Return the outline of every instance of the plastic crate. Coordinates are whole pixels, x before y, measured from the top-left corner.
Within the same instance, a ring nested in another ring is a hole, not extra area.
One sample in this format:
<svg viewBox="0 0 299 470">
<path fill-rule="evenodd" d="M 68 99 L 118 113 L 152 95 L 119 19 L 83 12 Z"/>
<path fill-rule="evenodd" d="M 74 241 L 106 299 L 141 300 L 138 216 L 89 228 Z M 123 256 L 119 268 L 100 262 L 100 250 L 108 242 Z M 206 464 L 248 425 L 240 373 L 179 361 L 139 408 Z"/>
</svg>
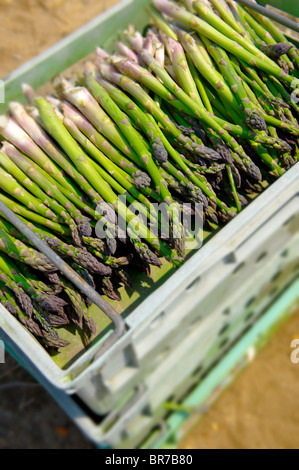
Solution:
<svg viewBox="0 0 299 470">
<path fill-rule="evenodd" d="M 121 449 L 175 447 L 177 443 L 202 415 L 206 413 L 217 398 L 231 383 L 242 369 L 247 366 L 278 328 L 282 322 L 287 320 L 295 311 L 298 306 L 299 296 L 299 280 L 290 285 L 272 306 L 261 314 L 258 319 L 256 315 L 249 320 L 244 314 L 239 320 L 239 331 L 234 330 L 234 335 L 230 334 L 230 339 L 224 346 L 223 335 L 219 335 L 219 344 L 207 352 L 199 368 L 189 373 L 200 360 L 200 352 L 198 347 L 193 350 L 186 342 L 173 354 L 172 365 L 176 360 L 181 369 L 190 362 L 188 372 L 172 367 L 161 377 L 161 370 L 153 374 L 147 381 L 147 387 L 141 386 L 127 404 L 120 407 L 101 420 L 95 418 L 76 400 L 51 386 L 47 389 L 56 401 L 75 423 L 85 436 L 99 448 Z M 171 396 L 165 389 L 166 381 L 172 391 Z M 45 386 L 44 376 L 35 376 Z M 183 360 L 180 354 L 184 354 Z"/>
<path fill-rule="evenodd" d="M 218 334 L 224 326 L 225 316 L 231 311 L 231 318 L 237 318 L 244 313 L 244 308 L 258 310 L 259 299 L 267 298 L 274 277 L 283 272 L 280 284 L 285 287 L 298 273 L 298 254 L 295 242 L 299 232 L 299 201 L 298 190 L 299 164 L 297 164 L 208 242 L 165 282 L 151 294 L 136 308 L 132 308 L 126 319 L 127 332 L 112 348 L 95 361 L 93 359 L 100 346 L 100 341 L 79 356 L 68 369 L 62 370 L 41 347 L 4 308 L 0 305 L 0 336 L 11 350 L 34 375 L 44 378 L 43 382 L 47 388 L 55 387 L 57 393 L 77 394 L 92 411 L 100 415 L 108 413 L 130 398 L 137 385 L 157 368 L 157 357 L 162 361 L 168 359 L 191 333 L 197 323 L 200 327 L 216 317 L 217 324 L 210 339 L 210 347 L 217 343 Z M 20 83 L 29 82 L 36 88 L 92 51 L 98 43 L 108 48 L 116 34 L 134 19 L 139 28 L 147 23 L 144 7 L 151 0 L 125 0 L 111 10 L 8 77 L 6 84 L 6 99 L 20 99 Z M 277 259 L 273 265 L 273 272 L 268 268 L 277 254 Z M 255 274 L 259 280 L 254 282 Z"/>
<path fill-rule="evenodd" d="M 265 0 L 260 0 L 257 2 L 263 5 L 270 5 L 278 9 L 295 16 L 299 18 L 299 9 L 298 4 L 296 1 L 292 0 L 269 0 L 271 1 Z"/>
</svg>

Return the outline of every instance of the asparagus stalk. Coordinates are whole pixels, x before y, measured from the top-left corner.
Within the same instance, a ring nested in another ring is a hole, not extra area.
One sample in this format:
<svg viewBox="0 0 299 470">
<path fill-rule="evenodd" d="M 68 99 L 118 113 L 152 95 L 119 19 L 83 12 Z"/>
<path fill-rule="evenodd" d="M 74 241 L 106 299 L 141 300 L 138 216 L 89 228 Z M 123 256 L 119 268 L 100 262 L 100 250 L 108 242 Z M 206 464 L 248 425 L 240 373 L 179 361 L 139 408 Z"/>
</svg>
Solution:
<svg viewBox="0 0 299 470">
<path fill-rule="evenodd" d="M 119 212 L 120 218 L 129 224 L 136 216 L 126 209 L 122 203 L 118 201 L 116 195 L 107 184 L 104 180 L 102 180 L 99 176 L 94 174 L 93 168 L 88 161 L 87 157 L 70 135 L 54 112 L 51 106 L 42 98 L 38 98 L 36 102 L 44 123 L 52 137 L 60 142 L 60 144 L 71 157 L 78 170 L 84 175 L 107 202 L 111 204 Z M 171 251 L 167 245 L 160 240 L 145 227 L 141 224 L 138 224 L 144 239 L 156 249 L 162 253 L 166 258 L 176 263 L 178 262 L 177 256 Z"/>
<path fill-rule="evenodd" d="M 177 40 L 177 37 L 175 33 L 169 24 L 165 20 L 159 12 L 151 6 L 146 8 L 150 15 L 151 21 L 158 31 L 162 31 L 164 33 L 168 36 L 173 38 L 173 39 Z"/>
<path fill-rule="evenodd" d="M 74 324 L 80 329 L 83 330 L 84 317 L 86 312 L 86 306 L 83 299 L 81 295 L 74 287 L 69 281 L 62 277 L 60 278 L 61 285 L 70 303 L 69 313 L 69 317 Z"/>
<path fill-rule="evenodd" d="M 138 157 L 132 149 L 113 121 L 103 109 L 89 91 L 84 87 L 72 87 L 67 81 L 60 79 L 56 79 L 54 85 L 57 92 L 65 99 L 73 105 L 93 124 L 95 128 L 109 140 L 123 153 L 127 156 L 138 166 L 140 165 L 140 161 Z"/>
<path fill-rule="evenodd" d="M 22 171 L 20 167 L 22 161 L 27 163 L 28 161 L 17 149 L 5 141 L 0 152 L 0 166 L 12 175 L 30 192 L 37 198 L 41 200 L 55 212 L 61 216 L 61 207 L 53 197 L 45 193 L 31 178 L 31 174 L 29 178 L 27 174 Z M 62 194 L 66 194 L 70 197 L 68 199 L 74 201 L 75 196 L 66 189 L 61 186 L 45 172 L 40 168 L 36 166 L 32 163 L 32 165 L 37 171 L 43 175 L 43 179 L 49 181 L 49 186 L 54 186 L 58 188 Z M 79 206 L 84 208 L 85 206 L 82 201 L 75 199 Z M 90 214 L 95 216 L 95 211 L 86 209 L 86 212 L 90 212 Z M 13 163 L 17 160 L 17 164 Z"/>
<path fill-rule="evenodd" d="M 44 344 L 46 348 L 50 348 L 59 349 L 68 346 L 70 343 L 67 341 L 60 338 L 58 334 L 54 329 L 54 327 L 51 322 L 51 318 L 60 319 L 57 323 L 58 326 L 65 322 L 65 316 L 63 312 L 60 311 L 61 315 L 55 315 L 55 313 L 51 312 L 50 313 L 42 309 L 34 309 L 33 315 L 34 321 L 38 323 L 42 329 L 43 336 L 40 340 L 42 344 Z M 60 321 L 62 316 L 63 321 L 64 322 Z"/>
<path fill-rule="evenodd" d="M 185 91 L 192 100 L 196 102 L 199 106 L 203 107 L 203 103 L 199 94 L 196 84 L 189 68 L 187 60 L 182 46 L 178 42 L 164 34 L 163 33 L 162 37 L 168 53 L 170 59 L 174 67 L 175 73 L 182 88 L 185 87 Z"/>
<path fill-rule="evenodd" d="M 169 118 L 143 90 L 127 77 L 123 77 L 118 74 L 112 73 L 105 67 L 101 67 L 101 71 L 108 79 L 112 79 L 114 83 L 119 84 L 124 89 L 140 99 L 139 101 L 146 106 L 147 110 L 152 113 L 157 117 L 161 125 L 167 126 L 167 130 L 171 132 L 173 136 L 181 135 Z M 151 129 L 152 131 L 152 125 L 158 133 L 162 142 L 169 153 L 187 177 L 189 177 L 193 184 L 201 189 L 206 196 L 214 198 L 214 194 L 211 194 L 210 190 L 197 178 L 184 162 L 179 154 L 169 143 L 157 126 L 155 128 L 155 122 L 150 119 Z M 227 211 L 231 216 L 233 214 L 230 209 L 226 208 L 224 204 L 216 197 L 216 201 L 221 210 Z M 137 109 L 137 107 L 132 108 L 133 104 L 127 101 L 127 108 L 132 109 Z M 163 165 L 169 170 L 169 161 Z M 114 97 L 116 98 L 117 93 L 115 91 Z M 139 121 L 144 123 L 144 119 Z M 182 181 L 182 180 L 179 176 L 179 180 Z M 138 93 L 136 95 L 136 89 Z M 125 99 L 122 95 L 123 100 Z"/>
<path fill-rule="evenodd" d="M 113 185 L 112 179 L 107 180 L 107 173 L 119 183 L 114 189 L 117 191 L 120 190 L 120 194 L 127 194 L 127 190 L 132 194 L 133 198 L 128 201 L 131 203 L 136 199 L 142 203 L 150 210 L 155 211 L 151 203 L 130 181 L 121 169 L 105 156 L 76 126 L 74 122 L 68 119 L 64 119 L 64 124 L 67 129 L 75 140 L 85 149 L 87 153 L 93 157 L 105 170 L 97 165 L 96 167 L 104 179 L 111 185 Z"/>
<path fill-rule="evenodd" d="M 232 12 L 226 2 L 222 0 L 210 0 L 210 2 L 220 15 L 225 22 L 234 29 L 241 35 L 248 38 L 246 34 L 245 28 L 238 22 L 236 20 Z"/>
<path fill-rule="evenodd" d="M 21 287 L 8 275 L 6 273 L 2 268 L 2 265 L 0 268 L 0 281 L 2 281 L 7 288 L 13 293 L 18 303 L 18 304 L 24 312 L 29 318 L 31 318 L 33 313 L 33 308 L 32 303 L 30 298 L 25 292 L 22 287 Z M 1 257 L 0 259 L 0 266 L 1 264 Z"/>
<path fill-rule="evenodd" d="M 31 266 L 36 269 L 42 272 L 53 272 L 57 271 L 56 266 L 44 255 L 33 249 L 28 247 L 21 241 L 16 239 L 11 236 L 6 232 L 0 228 L 0 251 L 6 254 L 12 258 L 16 260 L 24 263 Z"/>
<path fill-rule="evenodd" d="M 260 179 L 260 171 L 253 163 L 246 154 L 243 149 L 233 137 L 228 133 L 226 129 L 221 126 L 214 117 L 209 114 L 205 109 L 200 107 L 193 102 L 189 97 L 171 78 L 160 66 L 155 60 L 144 51 L 140 53 L 140 55 L 154 73 L 155 72 L 160 79 L 167 87 L 166 89 L 153 75 L 148 73 L 146 74 L 138 73 L 138 78 L 145 84 L 145 78 L 148 87 L 159 94 L 168 102 L 174 105 L 174 101 L 172 97 L 171 93 L 181 101 L 185 107 L 184 110 L 188 113 L 196 116 L 199 120 L 204 122 L 207 127 L 212 129 L 219 138 L 227 143 L 231 147 L 233 151 L 241 157 L 243 165 L 252 175 L 255 179 Z M 133 69 L 130 68 L 126 71 L 131 75 Z M 134 72 L 134 77 L 136 80 L 136 76 Z"/>
<path fill-rule="evenodd" d="M 40 166 L 46 170 L 56 180 L 62 185 L 71 191 L 76 190 L 72 180 L 67 177 L 61 170 L 33 141 L 25 131 L 12 119 L 2 115 L 0 118 L 0 134 L 7 140 L 17 147 L 22 152 L 28 156 Z"/>
<path fill-rule="evenodd" d="M 0 172 L 2 188 L 1 189 L 20 202 L 29 209 L 46 218 L 52 220 L 56 222 L 59 220 L 55 214 L 46 206 L 39 200 L 29 193 L 23 188 L 19 184 L 12 176 L 0 168 Z"/>
<path fill-rule="evenodd" d="M 138 57 L 127 45 L 120 41 L 116 41 L 116 45 L 121 55 L 128 58 L 130 60 L 135 61 L 133 62 L 139 63 L 139 61 Z M 107 54 L 105 58 L 109 57 L 108 56 L 108 54 Z"/>
<path fill-rule="evenodd" d="M 114 258 L 110 258 L 107 253 L 103 259 L 107 265 L 106 267 L 101 263 L 89 252 L 84 249 L 73 246 L 64 242 L 44 228 L 32 223 L 20 216 L 21 220 L 35 233 L 48 243 L 50 247 L 62 257 L 70 259 L 79 266 L 95 274 L 106 276 L 113 273 L 108 265 L 113 265 Z M 0 228 L 8 233 L 15 238 L 26 240 L 26 238 L 19 232 L 7 221 L 0 219 Z M 83 237 L 83 240 L 89 248 L 94 248 L 99 249 L 104 252 L 105 250 L 105 244 L 102 240 L 94 239 L 94 240 L 88 237 Z"/>
<path fill-rule="evenodd" d="M 264 118 L 260 116 L 252 104 L 245 90 L 241 81 L 234 68 L 231 64 L 228 56 L 225 51 L 207 39 L 203 39 L 208 51 L 214 59 L 223 75 L 226 79 L 228 84 L 238 98 L 244 111 L 246 118 L 246 123 L 251 129 L 261 131 L 267 131 L 267 126 Z M 240 109 L 238 104 L 237 109 Z"/>
<path fill-rule="evenodd" d="M 154 117 L 166 130 L 171 135 L 182 145 L 184 149 L 201 157 L 213 160 L 219 160 L 219 155 L 214 150 L 198 144 L 189 139 L 171 122 L 169 118 L 148 94 L 135 82 L 128 77 L 114 72 L 105 64 L 101 64 L 99 68 L 101 73 L 106 79 L 119 86 L 135 98 L 148 112 L 153 114 Z M 122 73 L 131 75 L 134 79 L 143 81 L 146 86 L 150 85 L 148 80 L 154 79 L 154 91 L 163 98 L 166 96 L 173 102 L 172 96 L 166 88 L 142 67 L 132 67 L 133 64 L 118 57 L 116 58 L 111 58 L 112 61 Z M 131 111 L 131 105 L 127 112 Z M 141 125 L 144 123 L 141 120 Z"/>
<path fill-rule="evenodd" d="M 261 24 L 257 21 L 247 11 L 243 10 L 245 20 L 251 29 L 251 31 L 253 30 L 261 40 L 257 39 L 256 41 L 263 52 L 273 60 L 278 61 L 284 54 L 283 62 L 285 62 L 286 69 L 294 70 L 294 66 L 291 61 L 287 55 L 294 46 L 290 44 L 283 42 L 279 43 L 271 36 L 270 32 L 265 30 Z M 279 65 L 281 62 L 279 60 Z"/>
<path fill-rule="evenodd" d="M 63 219 L 64 219 L 71 229 L 73 234 L 73 238 L 79 247 L 81 243 L 78 231 L 85 236 L 90 236 L 92 232 L 88 219 L 82 215 L 76 207 L 60 192 L 58 188 L 54 185 L 38 171 L 38 167 L 36 166 L 22 155 L 18 150 L 11 146 L 5 146 L 5 152 L 16 166 L 22 171 L 23 175 L 21 182 L 24 186 L 29 178 L 35 182 L 46 194 L 46 199 L 41 195 L 41 201 L 53 210 Z M 18 178 L 22 176 L 20 172 L 13 174 Z M 75 222 L 73 219 L 74 216 Z"/>
<path fill-rule="evenodd" d="M 181 225 L 177 216 L 175 205 L 166 183 L 154 161 L 151 154 L 143 143 L 138 132 L 136 130 L 130 123 L 127 117 L 110 97 L 106 90 L 95 80 L 95 70 L 91 64 L 86 64 L 86 82 L 89 89 L 93 96 L 110 115 L 117 124 L 139 157 L 141 165 L 146 167 L 156 187 L 157 192 L 160 194 L 162 199 L 168 207 L 169 216 L 173 223 L 173 231 L 177 232 L 178 237 L 176 237 L 175 246 L 178 250 L 180 256 L 184 257 L 184 243 L 183 228 Z M 173 206 L 174 210 L 170 207 Z"/>
<path fill-rule="evenodd" d="M 233 28 L 214 13 L 212 9 L 207 6 L 202 0 L 199 0 L 194 3 L 194 7 L 197 14 L 204 20 L 212 26 L 217 30 L 225 35 L 229 39 L 237 43 L 242 46 L 245 50 L 249 51 L 253 55 L 270 65 L 268 66 L 273 66 L 273 61 L 272 61 L 254 45 L 254 44 L 241 34 L 236 32 L 234 28 Z"/>
<path fill-rule="evenodd" d="M 2 288 L 1 286 L 0 296 L 0 300 L 2 305 L 14 316 L 15 316 L 26 329 L 37 338 L 41 338 L 43 335 L 42 330 L 34 320 L 26 315 L 20 307 L 15 297 L 10 290 L 6 287 L 4 283 Z"/>
<path fill-rule="evenodd" d="M 0 258 L 0 267 L 1 273 L 4 273 L 4 278 L 1 274 L 0 279 L 7 282 L 7 277 L 10 278 L 9 285 L 15 285 L 22 289 L 27 295 L 27 300 L 29 296 L 34 304 L 41 308 L 51 313 L 57 313 L 67 304 L 63 300 L 56 296 L 47 294 L 43 294 L 42 296 L 38 295 L 27 281 L 25 277 L 21 273 L 14 262 L 4 254 Z M 30 317 L 33 313 L 33 308 L 29 306 L 29 313 L 28 311 L 28 307 L 25 306 L 26 310 Z"/>
<path fill-rule="evenodd" d="M 116 165 L 122 170 L 122 176 L 134 184 L 135 187 L 142 190 L 150 186 L 151 180 L 147 174 L 148 173 L 143 172 L 132 162 L 127 159 L 101 135 L 83 115 L 67 102 L 62 104 L 64 116 L 74 122 L 76 126 L 98 149 Z M 126 172 L 130 176 L 125 175 Z"/>
<path fill-rule="evenodd" d="M 23 205 L 18 203 L 12 199 L 0 193 L 0 200 L 8 206 L 13 212 L 19 216 L 22 216 L 27 219 L 35 223 L 53 230 L 53 232 L 66 237 L 70 239 L 72 235 L 70 230 L 68 227 L 53 221 L 36 213 L 32 211 L 27 209 Z"/>
<path fill-rule="evenodd" d="M 263 16 L 256 12 L 252 12 L 252 16 L 257 20 L 259 24 L 263 26 L 266 32 L 264 33 L 269 32 L 276 41 L 288 44 L 292 46 L 288 54 L 291 59 L 295 65 L 298 70 L 299 66 L 299 52 L 297 48 L 289 41 L 287 39 L 283 33 L 270 19 Z"/>
<path fill-rule="evenodd" d="M 263 59 L 246 50 L 243 46 L 237 47 L 235 40 L 231 39 L 195 15 L 180 7 L 171 3 L 166 0 L 153 0 L 155 7 L 163 13 L 193 29 L 199 33 L 218 44 L 226 50 L 230 52 L 240 59 L 242 59 L 250 65 L 256 67 L 281 79 L 289 83 L 292 83 L 294 77 L 289 76 L 278 66 L 272 61 Z"/>
<path fill-rule="evenodd" d="M 34 119 L 29 115 L 24 107 L 20 103 L 14 102 L 9 103 L 9 109 L 13 118 L 14 118 L 17 123 L 31 138 L 56 164 L 78 184 L 78 186 L 72 184 L 72 188 L 74 193 L 78 198 L 82 199 L 83 195 L 79 188 L 81 187 L 91 199 L 93 203 L 97 196 L 96 194 L 88 183 L 76 169 L 70 160 L 61 152 L 48 135 Z M 63 184 L 62 187 L 66 187 Z"/>
<path fill-rule="evenodd" d="M 112 274 L 111 268 L 101 263 L 90 253 L 85 249 L 74 247 L 63 242 L 56 237 L 50 237 L 44 234 L 39 230 L 34 230 L 37 232 L 45 239 L 50 247 L 60 255 L 71 259 L 82 268 L 86 269 L 92 273 L 103 276 L 107 276 Z"/>
<path fill-rule="evenodd" d="M 31 285 L 37 292 L 41 294 L 42 293 L 53 295 L 57 295 L 61 294 L 62 290 L 61 286 L 53 285 L 48 285 L 46 284 L 36 276 L 34 271 L 27 265 L 22 263 L 18 263 L 18 266 L 22 274 Z M 49 271 L 45 271 L 45 275 L 50 274 L 55 274 L 53 273 L 49 273 Z"/>
</svg>

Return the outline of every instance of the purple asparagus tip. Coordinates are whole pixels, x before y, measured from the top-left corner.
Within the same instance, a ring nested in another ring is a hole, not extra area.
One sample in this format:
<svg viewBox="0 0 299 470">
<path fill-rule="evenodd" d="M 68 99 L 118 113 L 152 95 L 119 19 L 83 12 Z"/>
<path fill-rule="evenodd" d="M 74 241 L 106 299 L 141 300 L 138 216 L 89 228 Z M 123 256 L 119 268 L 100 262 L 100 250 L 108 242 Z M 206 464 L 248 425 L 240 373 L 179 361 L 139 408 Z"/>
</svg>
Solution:
<svg viewBox="0 0 299 470">
<path fill-rule="evenodd" d="M 116 46 L 120 53 L 122 55 L 132 61 L 136 63 L 138 63 L 139 62 L 138 57 L 132 49 L 131 49 L 125 44 L 119 41 L 116 41 Z"/>
<path fill-rule="evenodd" d="M 97 58 L 103 61 L 107 60 L 109 58 L 109 54 L 103 49 L 99 47 L 98 46 L 96 50 Z"/>
<path fill-rule="evenodd" d="M 251 129 L 261 131 L 266 131 L 266 133 L 268 129 L 267 126 L 265 119 L 256 111 L 255 111 L 253 112 L 252 112 L 246 116 L 246 121 L 248 125 Z"/>
<path fill-rule="evenodd" d="M 22 89 L 25 97 L 29 105 L 34 105 L 35 96 L 35 92 L 31 86 L 27 84 L 22 84 Z"/>
<path fill-rule="evenodd" d="M 135 50 L 138 53 L 144 49 L 144 46 L 145 40 L 141 34 L 137 31 L 136 30 L 134 26 L 130 25 L 126 31 L 124 33 L 131 45 Z"/>
<path fill-rule="evenodd" d="M 159 143 L 153 143 L 153 145 L 152 145 L 154 157 L 161 163 L 166 163 L 168 160 L 168 153 L 166 149 L 162 143 L 161 142 Z"/>
<path fill-rule="evenodd" d="M 145 189 L 151 185 L 151 180 L 149 176 L 147 174 L 140 171 L 137 171 L 133 176 L 133 182 L 137 189 Z"/>
<path fill-rule="evenodd" d="M 169 16 L 171 16 L 171 12 L 172 12 L 174 8 L 177 8 L 177 6 L 171 3 L 166 0 L 153 0 L 153 4 L 157 10 Z"/>
<path fill-rule="evenodd" d="M 276 44 L 268 45 L 263 47 L 262 50 L 267 56 L 274 60 L 277 60 L 282 56 L 288 53 L 294 46 L 288 44 L 282 43 L 278 43 Z"/>
</svg>

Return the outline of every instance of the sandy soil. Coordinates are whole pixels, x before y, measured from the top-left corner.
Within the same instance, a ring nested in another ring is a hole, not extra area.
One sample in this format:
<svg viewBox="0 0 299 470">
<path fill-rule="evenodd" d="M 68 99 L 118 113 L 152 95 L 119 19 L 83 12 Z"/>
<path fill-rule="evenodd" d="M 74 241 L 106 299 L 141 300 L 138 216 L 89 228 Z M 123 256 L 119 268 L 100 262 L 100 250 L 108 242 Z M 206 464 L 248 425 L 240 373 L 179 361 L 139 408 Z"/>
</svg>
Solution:
<svg viewBox="0 0 299 470">
<path fill-rule="evenodd" d="M 0 55 L 1 59 L 0 64 L 0 77 L 3 77 L 25 62 L 43 51 L 100 14 L 105 10 L 117 3 L 117 0 L 5 0 L 0 0 L 0 16 L 1 32 Z"/>
<path fill-rule="evenodd" d="M 208 414 L 193 430 L 179 447 L 184 448 L 230 448 L 234 449 L 257 448 L 299 448 L 299 413 L 298 409 L 299 365 L 293 365 L 290 360 L 290 344 L 292 339 L 299 338 L 299 314 L 287 323 L 255 361 L 223 396 Z M 0 449 L 88 449 L 93 447 L 82 435 L 51 398 L 25 371 L 18 366 L 12 358 L 7 358 L 6 365 L 0 365 Z M 32 57 L 41 52 L 117 2 L 117 0 L 0 0 L 1 41 L 0 46 L 0 77 L 4 76 Z"/>
<path fill-rule="evenodd" d="M 299 364 L 293 364 L 290 359 L 292 350 L 289 346 L 294 339 L 299 339 L 299 310 L 293 318 L 283 325 L 280 330 L 260 353 L 251 365 L 239 376 L 235 382 L 222 396 L 209 412 L 188 435 L 181 444 L 180 448 L 189 449 L 299 449 L 299 414 L 298 401 L 299 379 Z"/>
</svg>

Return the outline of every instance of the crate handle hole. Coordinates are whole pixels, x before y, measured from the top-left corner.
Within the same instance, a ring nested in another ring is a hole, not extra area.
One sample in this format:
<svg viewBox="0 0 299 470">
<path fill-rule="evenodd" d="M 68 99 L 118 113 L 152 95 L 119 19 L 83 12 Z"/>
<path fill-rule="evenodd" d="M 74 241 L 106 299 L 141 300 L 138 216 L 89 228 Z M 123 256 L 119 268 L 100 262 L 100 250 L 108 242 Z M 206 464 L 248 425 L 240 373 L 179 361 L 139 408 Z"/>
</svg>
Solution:
<svg viewBox="0 0 299 470">
<path fill-rule="evenodd" d="M 278 286 L 274 287 L 271 291 L 269 295 L 271 296 L 269 297 L 272 297 L 276 295 L 278 291 Z"/>
<path fill-rule="evenodd" d="M 296 216 L 294 215 L 290 217 L 283 225 L 285 227 L 289 225 L 294 221 Z"/>
<path fill-rule="evenodd" d="M 152 322 L 150 326 L 151 329 L 156 329 L 162 321 L 163 320 L 165 316 L 165 312 L 163 310 Z"/>
<path fill-rule="evenodd" d="M 229 316 L 231 313 L 231 308 L 229 307 L 227 308 L 223 311 L 223 315 L 225 316 Z"/>
<path fill-rule="evenodd" d="M 260 254 L 256 260 L 256 263 L 260 263 L 262 260 L 266 258 L 268 254 L 267 252 L 264 252 Z"/>
<path fill-rule="evenodd" d="M 228 329 L 230 326 L 230 324 L 225 324 L 221 330 L 220 329 L 219 336 L 220 336 L 224 334 Z"/>
<path fill-rule="evenodd" d="M 200 276 L 195 279 L 186 287 L 186 291 L 190 292 L 191 291 L 194 289 L 197 284 L 201 281 L 201 277 Z"/>
<path fill-rule="evenodd" d="M 280 270 L 272 277 L 271 282 L 273 282 L 273 283 L 277 281 L 279 278 L 281 274 L 281 270 Z"/>
<path fill-rule="evenodd" d="M 255 296 L 251 298 L 250 298 L 247 303 L 246 302 L 245 309 L 246 309 L 252 306 L 256 299 L 256 296 Z"/>
<path fill-rule="evenodd" d="M 246 324 L 248 322 L 254 317 L 255 313 L 256 312 L 252 311 L 246 316 L 245 320 Z"/>
<path fill-rule="evenodd" d="M 244 266 L 245 268 L 245 262 L 240 263 L 238 266 L 237 266 L 233 272 L 234 275 L 238 273 Z"/>
<path fill-rule="evenodd" d="M 281 254 L 281 257 L 286 258 L 289 256 L 289 250 L 288 249 L 284 250 Z"/>
<path fill-rule="evenodd" d="M 227 346 L 229 342 L 229 338 L 225 338 L 220 344 L 219 346 L 219 350 L 221 350 L 226 346 Z"/>
</svg>

